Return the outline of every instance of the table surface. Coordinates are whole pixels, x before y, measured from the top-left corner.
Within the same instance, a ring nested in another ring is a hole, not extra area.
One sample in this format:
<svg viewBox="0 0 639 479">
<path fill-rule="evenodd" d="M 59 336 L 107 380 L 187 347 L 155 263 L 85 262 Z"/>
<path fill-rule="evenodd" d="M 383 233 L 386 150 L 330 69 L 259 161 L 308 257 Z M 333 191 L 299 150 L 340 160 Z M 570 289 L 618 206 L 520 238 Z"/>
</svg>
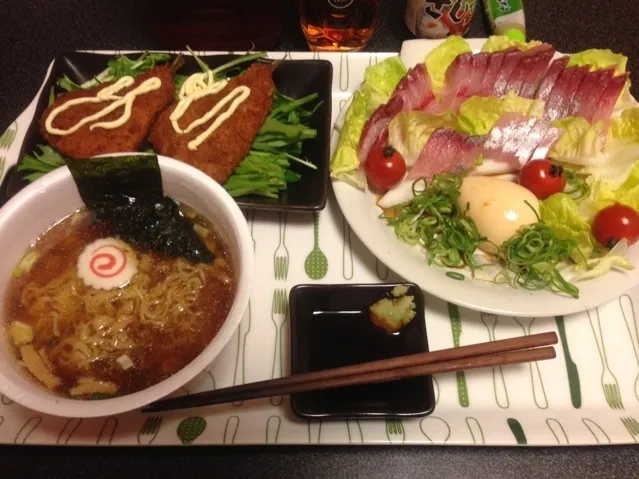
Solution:
<svg viewBox="0 0 639 479">
<path fill-rule="evenodd" d="M 0 469 L 5 477 L 24 476 L 59 477 L 111 477 L 129 474 L 151 477 L 176 477 L 187 472 L 198 476 L 208 474 L 248 477 L 410 477 L 434 474 L 445 477 L 560 477 L 564 476 L 609 477 L 628 477 L 637 475 L 639 456 L 633 446 L 572 448 L 364 447 L 226 447 L 134 448 L 56 448 L 0 446 Z M 159 47 L 147 22 L 151 1 L 110 0 L 58 0 L 54 2 L 31 0 L 4 0 L 0 14 L 0 92 L 0 131 L 7 127 L 31 101 L 41 83 L 51 59 L 60 51 L 80 49 L 142 49 Z M 526 4 L 528 38 L 539 38 L 553 44 L 559 51 L 569 52 L 592 48 L 608 48 L 629 56 L 629 71 L 639 71 L 639 7 L 636 1 L 595 2 L 591 0 L 573 0 L 569 2 L 534 0 Z M 402 41 L 413 37 L 403 24 L 404 0 L 380 0 L 378 24 L 367 50 L 374 51 L 399 51 Z M 307 50 L 298 24 L 295 0 L 281 0 L 290 2 L 284 32 L 274 50 Z M 489 31 L 484 17 L 478 7 L 468 36 L 485 37 Z M 639 95 L 636 77 L 633 94 Z"/>
</svg>

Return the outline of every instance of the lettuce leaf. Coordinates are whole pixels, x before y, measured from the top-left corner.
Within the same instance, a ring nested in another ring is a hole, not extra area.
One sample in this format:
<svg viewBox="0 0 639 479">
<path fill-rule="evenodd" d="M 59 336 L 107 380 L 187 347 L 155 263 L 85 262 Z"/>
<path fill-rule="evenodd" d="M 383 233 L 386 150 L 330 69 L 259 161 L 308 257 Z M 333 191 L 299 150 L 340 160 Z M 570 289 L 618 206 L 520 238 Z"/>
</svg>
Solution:
<svg viewBox="0 0 639 479">
<path fill-rule="evenodd" d="M 461 36 L 451 35 L 443 42 L 435 48 L 426 56 L 425 61 L 426 67 L 431 79 L 433 90 L 436 94 L 440 92 L 444 85 L 446 72 L 448 68 L 455 58 L 461 54 L 472 51 L 469 44 Z"/>
<path fill-rule="evenodd" d="M 417 111 L 400 112 L 389 124 L 389 144 L 395 148 L 403 157 L 407 166 L 414 166 L 431 134 L 438 128 L 443 127 L 455 129 L 457 125 L 457 118 L 450 112 L 439 115 L 435 115 Z"/>
<path fill-rule="evenodd" d="M 356 172 L 359 167 L 357 154 L 360 137 L 366 121 L 378 106 L 386 102 L 401 79 L 405 76 L 407 71 L 399 57 L 395 55 L 375 65 L 370 66 L 366 69 L 364 81 L 360 90 L 354 93 L 352 101 L 346 113 L 344 123 L 341 128 L 339 141 L 334 155 L 331 162 L 331 176 L 336 179 L 346 181 L 359 188 L 365 188 L 365 176 Z"/>
<path fill-rule="evenodd" d="M 589 215 L 595 216 L 591 213 L 595 213 L 602 209 L 615 203 L 621 203 L 639 211 L 639 158 L 630 173 L 624 182 L 616 188 L 609 182 L 602 180 L 598 180 L 594 182 L 591 188 L 591 194 L 586 206 L 582 211 L 588 211 L 585 208 L 589 208 Z"/>
<path fill-rule="evenodd" d="M 613 119 L 611 127 L 611 133 L 614 138 L 626 140 L 635 143 L 639 143 L 639 107 L 624 110 L 618 118 Z"/>
<path fill-rule="evenodd" d="M 463 131 L 471 135 L 487 135 L 494 125 L 499 119 L 503 113 L 509 112 L 535 116 L 539 118 L 543 117 L 544 106 L 544 102 L 540 100 L 530 100 L 517 96 L 513 91 L 509 91 L 507 95 L 501 99 L 493 97 L 480 97 L 474 96 L 466 100 L 460 107 L 459 120 L 459 128 Z"/>
<path fill-rule="evenodd" d="M 602 69 L 609 68 L 614 66 L 616 76 L 625 72 L 628 59 L 627 57 L 621 54 L 615 53 L 608 49 L 589 49 L 574 54 L 570 56 L 567 66 L 589 66 L 591 71 L 598 69 Z"/>
<path fill-rule="evenodd" d="M 573 265 L 566 271 L 562 271 L 562 274 L 567 281 L 581 281 L 605 275 L 609 273 L 611 269 L 622 269 L 629 270 L 634 269 L 634 264 L 625 257 L 625 254 L 628 249 L 628 243 L 626 239 L 622 239 L 609 251 L 602 257 L 588 259 L 585 263 Z"/>
<path fill-rule="evenodd" d="M 602 133 L 603 125 L 601 121 L 591 124 L 584 117 L 567 117 L 553 122 L 553 126 L 559 127 L 564 130 L 562 134 L 552 147 L 549 153 L 550 157 L 558 161 L 568 163 L 575 165 L 588 165 L 593 163 L 591 159 L 597 156 L 603 149 L 605 142 L 605 137 Z"/>
<path fill-rule="evenodd" d="M 590 226 L 584 217 L 580 216 L 578 204 L 565 193 L 557 193 L 544 200 L 540 201 L 540 214 L 541 218 L 554 233 L 561 239 L 570 239 L 575 240 L 579 249 L 582 254 L 575 254 L 572 259 L 578 263 L 583 263 L 584 259 L 589 259 L 594 250 L 596 243 L 591 231 Z"/>
<path fill-rule="evenodd" d="M 489 37 L 482 48 L 482 52 L 486 52 L 489 53 L 504 50 L 513 47 L 518 48 L 521 52 L 542 44 L 542 42 L 534 40 L 528 42 L 524 42 L 512 39 L 504 35 L 494 35 Z"/>
<path fill-rule="evenodd" d="M 369 98 L 368 109 L 368 115 L 370 116 L 378 106 L 386 102 L 393 92 L 400 80 L 406 75 L 407 71 L 399 56 L 395 56 L 384 60 L 378 64 L 369 66 L 365 71 L 363 84 L 361 89 L 364 94 L 368 94 Z"/>
</svg>

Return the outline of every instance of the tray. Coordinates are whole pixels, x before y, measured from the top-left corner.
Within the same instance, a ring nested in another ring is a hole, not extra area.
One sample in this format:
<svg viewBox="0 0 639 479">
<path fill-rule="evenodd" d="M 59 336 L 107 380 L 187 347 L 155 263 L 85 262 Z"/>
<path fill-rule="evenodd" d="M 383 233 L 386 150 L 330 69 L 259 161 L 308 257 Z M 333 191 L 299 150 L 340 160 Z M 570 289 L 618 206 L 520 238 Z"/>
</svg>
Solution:
<svg viewBox="0 0 639 479">
<path fill-rule="evenodd" d="M 556 331 L 560 337 L 556 360 L 438 376 L 434 382 L 437 407 L 432 415 L 421 419 L 302 421 L 293 415 L 287 396 L 149 416 L 137 413 L 89 420 L 49 417 L 27 410 L 4 397 L 0 398 L 0 443 L 55 445 L 316 444 L 582 445 L 634 443 L 639 439 L 639 288 L 588 313 L 556 318 L 525 318 L 497 317 L 455 307 L 427 294 L 425 312 L 430 350 L 547 331 Z M 199 377 L 184 388 L 183 394 L 266 379 L 289 373 L 289 328 L 287 315 L 273 314 L 273 301 L 287 296 L 291 287 L 300 283 L 375 283 L 402 280 L 374 257 L 350 230 L 331 193 L 326 209 L 319 213 L 293 214 L 246 210 L 256 248 L 256 287 L 248 310 L 236 334 L 219 358 Z M 362 78 L 366 67 L 392 54 L 371 53 L 323 54 L 319 57 L 333 62 L 333 121 Z M 0 178 L 16 162 L 21 143 L 34 111 L 34 102 L 0 137 Z M 321 249 L 326 259 L 318 269 L 326 274 L 320 279 L 308 278 L 306 261 L 312 249 Z M 270 58 L 317 59 L 317 53 L 269 53 Z M 452 330 L 461 324 L 461 334 L 454 336 Z"/>
</svg>

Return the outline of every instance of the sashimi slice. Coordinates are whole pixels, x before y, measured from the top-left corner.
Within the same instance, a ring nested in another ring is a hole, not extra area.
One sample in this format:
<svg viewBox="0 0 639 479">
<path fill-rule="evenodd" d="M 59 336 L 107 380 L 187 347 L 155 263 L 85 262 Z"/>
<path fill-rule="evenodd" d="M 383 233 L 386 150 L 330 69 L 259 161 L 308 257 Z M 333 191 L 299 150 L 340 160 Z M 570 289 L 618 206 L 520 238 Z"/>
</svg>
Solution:
<svg viewBox="0 0 639 479">
<path fill-rule="evenodd" d="M 522 164 L 525 164 L 531 157 L 534 151 L 541 143 L 548 130 L 552 127 L 549 121 L 543 120 L 539 120 L 535 124 L 517 151 L 517 156 Z"/>
<path fill-rule="evenodd" d="M 529 160 L 530 161 L 538 159 L 546 159 L 550 150 L 554 144 L 559 138 L 562 133 L 561 129 L 556 127 L 551 127 L 547 131 L 537 147 L 533 152 Z"/>
<path fill-rule="evenodd" d="M 512 72 L 507 82 L 506 93 L 512 91 L 519 96 L 524 83 L 531 71 L 540 71 L 540 62 L 546 62 L 541 66 L 541 71 L 545 70 L 550 57 L 544 54 L 554 50 L 549 44 L 542 44 L 525 51 L 521 53 L 521 58 L 519 64 Z"/>
<path fill-rule="evenodd" d="M 408 176 L 409 179 L 416 179 L 422 177 L 429 179 L 439 173 L 454 171 L 458 169 L 467 170 L 474 164 L 481 150 L 481 138 L 470 139 L 468 135 L 444 128 L 439 128 L 432 133 L 421 154 Z"/>
<path fill-rule="evenodd" d="M 594 124 L 595 121 L 602 120 L 607 123 L 610 119 L 615 105 L 624 87 L 628 77 L 627 73 L 612 78 L 608 84 L 608 87 L 603 94 L 595 110 L 592 115 L 591 120 Z"/>
<path fill-rule="evenodd" d="M 507 51 L 503 63 L 495 80 L 491 95 L 501 98 L 507 94 L 508 80 L 511 74 L 519 64 L 521 57 L 521 51 L 514 49 L 516 50 Z"/>
<path fill-rule="evenodd" d="M 358 153 L 360 164 L 364 164 L 373 146 L 380 141 L 387 132 L 388 125 L 395 116 L 402 111 L 407 111 L 423 109 L 435 99 L 430 78 L 423 63 L 410 69 L 405 77 L 401 79 L 387 103 L 379 106 L 364 125 L 360 139 Z"/>
<path fill-rule="evenodd" d="M 523 80 L 519 92 L 519 96 L 530 99 L 534 98 L 535 93 L 555 52 L 554 48 L 548 44 L 544 44 L 529 50 L 529 52 L 538 49 L 535 55 L 536 61 L 534 64 L 530 65 L 528 71 Z"/>
<path fill-rule="evenodd" d="M 544 118 L 552 121 L 560 118 L 560 115 L 564 110 L 567 105 L 568 88 L 575 70 L 574 68 L 565 68 L 558 77 L 548 98 L 545 105 Z"/>
<path fill-rule="evenodd" d="M 552 62 L 548 70 L 542 79 L 536 92 L 535 98 L 540 100 L 547 101 L 556 81 L 565 68 L 568 61 L 568 57 L 561 57 Z"/>
<path fill-rule="evenodd" d="M 488 96 L 491 94 L 495 81 L 503 63 L 507 50 L 493 53 L 490 54 L 487 67 L 483 78 L 480 91 L 478 96 Z"/>
<path fill-rule="evenodd" d="M 385 104 L 379 106 L 367 121 L 363 128 L 359 143 L 358 158 L 362 166 L 365 162 L 369 153 L 375 144 L 379 142 L 388 128 L 389 123 L 396 115 L 402 111 L 403 107 L 403 98 L 399 97 L 393 97 Z"/>
<path fill-rule="evenodd" d="M 612 79 L 614 74 L 614 69 L 610 68 L 603 71 L 599 80 L 590 90 L 586 101 L 583 101 L 577 114 L 577 115 L 582 116 L 590 122 L 598 104 Z"/>
<path fill-rule="evenodd" d="M 581 67 L 573 67 L 574 71 L 566 90 L 566 96 L 561 109 L 558 109 L 557 114 L 558 114 L 557 118 L 562 118 L 567 116 L 572 106 L 575 97 L 587 75 L 589 70 L 589 66 L 583 66 Z"/>
<path fill-rule="evenodd" d="M 473 53 L 467 52 L 457 56 L 446 71 L 445 86 L 442 95 L 445 98 L 450 98 L 460 95 L 465 96 L 471 79 L 473 67 Z"/>
<path fill-rule="evenodd" d="M 603 70 L 596 70 L 586 74 L 568 109 L 567 116 L 574 116 L 578 114 L 583 104 L 588 102 L 589 100 L 590 91 L 597 85 L 605 71 Z"/>
<path fill-rule="evenodd" d="M 521 165 L 516 155 L 518 148 L 524 141 L 528 132 L 533 128 L 534 123 L 538 120 L 534 117 L 527 116 L 517 113 L 504 113 L 491 130 L 484 144 L 482 153 L 484 157 L 496 161 L 502 162 L 508 165 L 508 170 L 517 171 Z"/>
<path fill-rule="evenodd" d="M 479 95 L 482 87 L 482 81 L 488 66 L 490 55 L 489 53 L 481 52 L 473 55 L 472 73 L 469 81 L 468 96 Z"/>
</svg>

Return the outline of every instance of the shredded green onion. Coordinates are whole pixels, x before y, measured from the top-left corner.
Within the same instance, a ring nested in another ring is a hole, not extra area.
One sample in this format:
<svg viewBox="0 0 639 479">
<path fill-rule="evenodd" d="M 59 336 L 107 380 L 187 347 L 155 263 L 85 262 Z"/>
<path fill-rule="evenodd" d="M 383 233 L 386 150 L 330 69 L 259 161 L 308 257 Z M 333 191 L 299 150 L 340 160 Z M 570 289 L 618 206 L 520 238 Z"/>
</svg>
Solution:
<svg viewBox="0 0 639 479">
<path fill-rule="evenodd" d="M 586 197 L 590 195 L 590 185 L 582 178 L 574 172 L 565 168 L 564 170 L 566 177 L 566 187 L 565 193 L 575 200 L 579 200 Z"/>
<path fill-rule="evenodd" d="M 446 271 L 446 276 L 452 279 L 459 280 L 461 280 L 460 281 L 465 279 L 465 275 L 464 275 L 461 273 L 452 271 L 448 271 L 447 273 Z"/>
<path fill-rule="evenodd" d="M 473 220 L 465 215 L 466 209 L 462 210 L 458 205 L 463 175 L 458 173 L 435 175 L 430 184 L 422 177 L 413 184 L 413 199 L 395 208 L 394 215 L 385 215 L 381 216 L 394 230 L 399 239 L 411 245 L 420 244 L 428 251 L 428 263 L 451 268 L 468 266 L 471 270 L 479 267 L 473 256 L 479 244 L 486 240 L 479 233 Z"/>
<path fill-rule="evenodd" d="M 531 290 L 547 289 L 554 292 L 564 293 L 576 298 L 580 297 L 578 288 L 563 278 L 557 268 L 558 264 L 569 260 L 578 244 L 573 240 L 559 239 L 544 222 L 540 222 L 522 228 L 519 233 L 505 242 L 500 249 L 502 258 L 507 268 L 513 275 L 506 275 L 505 279 L 512 285 Z"/>
</svg>

